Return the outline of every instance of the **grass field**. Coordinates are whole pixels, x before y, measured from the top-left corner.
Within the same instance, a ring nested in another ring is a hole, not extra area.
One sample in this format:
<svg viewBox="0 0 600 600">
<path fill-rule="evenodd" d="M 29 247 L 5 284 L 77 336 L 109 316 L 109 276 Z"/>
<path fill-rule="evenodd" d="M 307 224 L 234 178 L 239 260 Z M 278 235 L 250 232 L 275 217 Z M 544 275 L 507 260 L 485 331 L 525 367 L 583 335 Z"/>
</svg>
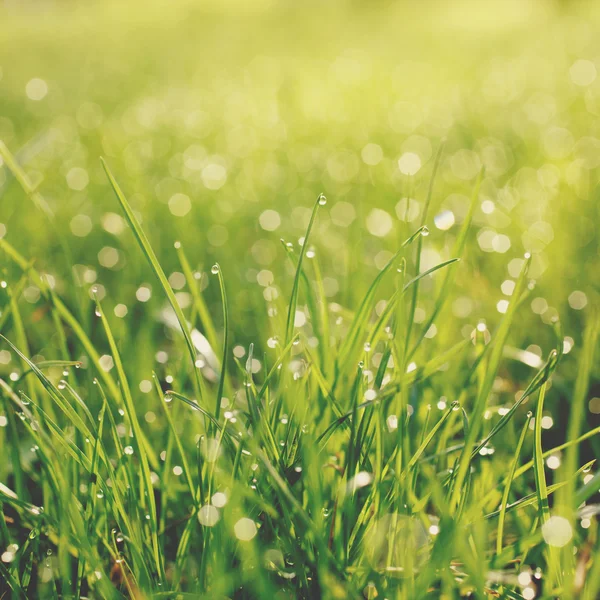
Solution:
<svg viewBox="0 0 600 600">
<path fill-rule="evenodd" d="M 600 596 L 599 494 L 600 413 L 599 324 L 600 11 L 594 3 L 529 1 L 323 2 L 50 2 L 0 3 L 0 598 L 181 599 L 370 599 L 473 598 L 594 600 Z"/>
</svg>

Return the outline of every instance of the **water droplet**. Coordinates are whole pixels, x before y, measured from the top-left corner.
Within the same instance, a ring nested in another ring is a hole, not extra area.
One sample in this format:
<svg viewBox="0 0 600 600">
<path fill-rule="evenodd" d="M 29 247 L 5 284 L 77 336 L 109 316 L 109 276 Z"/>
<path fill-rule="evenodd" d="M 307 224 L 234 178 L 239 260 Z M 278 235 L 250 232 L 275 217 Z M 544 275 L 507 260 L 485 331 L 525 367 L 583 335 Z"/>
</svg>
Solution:
<svg viewBox="0 0 600 600">
<path fill-rule="evenodd" d="M 98 490 L 96 494 L 96 495 L 98 499 L 102 499 L 104 496 L 104 494 L 102 490 Z"/>
<path fill-rule="evenodd" d="M 177 249 L 181 248 L 181 244 L 180 241 L 176 241 L 174 244 L 174 248 Z"/>
<path fill-rule="evenodd" d="M 171 402 L 173 398 L 171 394 L 166 394 L 165 393 L 164 400 L 166 403 L 170 403 Z"/>
<path fill-rule="evenodd" d="M 426 237 L 430 234 L 430 232 L 427 226 L 424 226 L 421 230 L 421 236 Z"/>
<path fill-rule="evenodd" d="M 39 531 L 35 528 L 30 531 L 29 536 L 30 539 L 34 539 L 39 535 Z"/>
<path fill-rule="evenodd" d="M 92 294 L 96 294 L 98 293 L 99 289 L 98 285 L 93 285 L 90 289 L 90 290 Z"/>
<path fill-rule="evenodd" d="M 124 449 L 125 454 L 130 455 L 132 455 L 134 452 L 134 450 L 132 446 L 126 446 Z"/>
<path fill-rule="evenodd" d="M 69 375 L 69 371 L 65 369 L 64 371 L 63 369 L 63 373 L 62 373 L 64 377 L 67 377 Z"/>
<path fill-rule="evenodd" d="M 321 207 L 322 206 L 326 205 L 327 201 L 327 199 L 325 195 L 321 193 L 318 198 L 318 203 Z"/>
<path fill-rule="evenodd" d="M 367 341 L 364 345 L 364 351 L 367 352 L 367 353 L 371 351 L 371 344 L 368 342 Z"/>
<path fill-rule="evenodd" d="M 220 269 L 218 264 L 214 264 L 211 268 L 211 273 L 214 274 L 218 274 Z"/>
<path fill-rule="evenodd" d="M 124 541 L 124 537 L 123 534 L 120 533 L 116 535 L 115 539 L 117 543 L 122 543 Z"/>
<path fill-rule="evenodd" d="M 57 386 L 58 389 L 61 390 L 65 389 L 67 382 L 63 380 L 60 380 Z"/>
</svg>

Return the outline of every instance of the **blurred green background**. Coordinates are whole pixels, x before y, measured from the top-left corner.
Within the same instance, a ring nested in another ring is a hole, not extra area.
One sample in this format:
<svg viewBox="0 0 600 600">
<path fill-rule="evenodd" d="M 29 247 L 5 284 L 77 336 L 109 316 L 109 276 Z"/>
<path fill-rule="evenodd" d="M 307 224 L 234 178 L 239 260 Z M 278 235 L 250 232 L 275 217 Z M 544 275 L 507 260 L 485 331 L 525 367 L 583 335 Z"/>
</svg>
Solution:
<svg viewBox="0 0 600 600">
<path fill-rule="evenodd" d="M 422 262 L 423 270 L 447 257 L 481 168 L 486 168 L 466 259 L 455 270 L 455 291 L 447 309 L 455 318 L 434 335 L 449 341 L 468 334 L 481 318 L 493 326 L 503 310 L 525 250 L 535 254 L 531 275 L 537 285 L 520 316 L 513 344 L 541 355 L 551 348 L 551 319 L 560 314 L 570 346 L 579 344 L 585 315 L 596 302 L 598 282 L 598 167 L 600 163 L 600 46 L 598 10 L 593 4 L 487 0 L 458 2 L 5 2 L 0 9 L 0 137 L 14 153 L 56 216 L 57 232 L 27 198 L 6 168 L 0 169 L 0 232 L 42 271 L 53 276 L 56 290 L 91 323 L 93 310 L 87 289 L 97 283 L 105 304 L 123 318 L 122 342 L 148 374 L 165 334 L 159 312 L 165 301 L 119 212 L 98 158 L 104 156 L 136 210 L 175 289 L 183 285 L 173 245 L 179 239 L 200 274 L 218 260 L 228 285 L 234 343 L 263 346 L 279 326 L 274 311 L 285 306 L 292 283 L 280 237 L 296 245 L 303 234 L 316 196 L 323 191 L 329 199 L 312 237 L 330 301 L 352 309 L 400 241 L 417 228 L 437 150 L 445 139 Z M 55 353 L 44 333 L 52 328 L 36 312 L 39 293 L 30 285 L 23 291 L 34 320 L 27 329 L 33 349 L 49 358 Z M 417 313 L 423 322 L 432 304 L 434 280 L 426 280 Z M 220 315 L 218 287 L 206 277 L 208 303 Z M 190 303 L 185 289 L 178 294 L 183 306 Z M 18 276 L 6 259 L 7 278 Z M 71 257 L 62 250 L 60 238 L 66 239 Z"/>
</svg>

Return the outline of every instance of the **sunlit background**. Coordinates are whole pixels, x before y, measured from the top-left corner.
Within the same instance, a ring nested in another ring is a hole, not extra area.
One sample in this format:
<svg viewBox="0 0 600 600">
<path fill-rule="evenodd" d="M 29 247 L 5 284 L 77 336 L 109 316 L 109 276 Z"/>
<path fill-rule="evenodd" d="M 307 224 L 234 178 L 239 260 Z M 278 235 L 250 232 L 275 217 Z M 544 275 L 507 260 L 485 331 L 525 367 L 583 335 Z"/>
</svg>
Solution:
<svg viewBox="0 0 600 600">
<path fill-rule="evenodd" d="M 434 326 L 426 337 L 457 340 L 483 319 L 491 328 L 506 309 L 525 251 L 534 253 L 530 275 L 536 286 L 520 315 L 514 343 L 533 367 L 550 348 L 552 320 L 559 316 L 564 323 L 566 352 L 580 342 L 586 315 L 596 301 L 599 277 L 597 181 L 600 162 L 600 41 L 596 8 L 586 2 L 484 1 L 465 2 L 93 2 L 4 2 L 0 11 L 0 138 L 14 153 L 55 216 L 55 225 L 29 200 L 6 168 L 0 168 L 0 233 L 49 276 L 56 290 L 89 321 L 94 311 L 87 293 L 93 283 L 128 333 L 123 343 L 143 373 L 166 360 L 170 339 L 160 314 L 165 301 L 118 209 L 98 157 L 104 156 L 138 214 L 184 308 L 191 303 L 173 246 L 180 240 L 206 289 L 208 304 L 220 314 L 217 284 L 206 275 L 215 261 L 220 263 L 229 289 L 233 343 L 266 347 L 266 332 L 276 334 L 290 289 L 289 265 L 280 239 L 297 246 L 307 225 L 311 207 L 320 191 L 328 197 L 311 240 L 323 274 L 324 289 L 334 312 L 353 307 L 401 241 L 418 227 L 436 154 L 444 142 L 421 264 L 422 271 L 447 258 L 482 167 L 485 171 L 466 257 L 455 270 L 455 288 L 448 308 L 455 318 L 440 331 Z M 48 321 L 35 313 L 41 292 L 30 283 L 22 292 L 40 326 L 27 328 L 33 346 L 40 355 L 53 356 Z M 424 323 L 432 304 L 431 280 L 425 280 L 415 319 Z M 155 355 L 149 341 L 163 338 L 165 351 Z M 2 369 L 12 370 L 9 352 L 1 352 Z M 574 366 L 566 360 L 562 370 L 567 379 Z M 600 401 L 589 408 L 600 412 Z"/>
</svg>

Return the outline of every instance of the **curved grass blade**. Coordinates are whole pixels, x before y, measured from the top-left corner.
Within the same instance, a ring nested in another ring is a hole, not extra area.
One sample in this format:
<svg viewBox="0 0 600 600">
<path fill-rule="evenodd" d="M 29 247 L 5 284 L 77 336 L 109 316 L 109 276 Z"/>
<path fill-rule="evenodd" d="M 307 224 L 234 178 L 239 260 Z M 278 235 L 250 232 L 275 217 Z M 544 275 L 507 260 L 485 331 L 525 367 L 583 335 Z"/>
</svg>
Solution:
<svg viewBox="0 0 600 600">
<path fill-rule="evenodd" d="M 442 281 L 436 302 L 430 317 L 422 328 L 419 336 L 413 347 L 407 355 L 407 362 L 409 362 L 424 339 L 431 326 L 441 311 L 449 295 L 449 291 L 452 281 L 450 277 L 450 272 L 447 272 Z M 470 228 L 474 211 L 476 206 L 483 175 L 483 168 L 478 175 L 472 195 L 470 205 L 450 255 L 461 258 L 466 244 L 468 232 Z"/>
<path fill-rule="evenodd" d="M 124 213 L 127 221 L 150 266 L 158 279 L 163 289 L 176 316 L 184 336 L 190 357 L 193 371 L 195 376 L 196 392 L 199 398 L 202 399 L 202 387 L 198 370 L 195 366 L 196 356 L 196 352 L 188 325 L 170 284 L 144 232 L 126 198 L 105 161 L 101 158 L 102 165 Z"/>
<path fill-rule="evenodd" d="M 293 336 L 294 322 L 298 299 L 299 285 L 303 260 L 307 250 L 309 237 L 318 211 L 319 206 L 323 205 L 326 201 L 324 195 L 320 194 L 313 208 L 302 246 L 300 251 L 295 275 L 290 299 L 286 324 L 286 329 L 285 344 L 287 345 Z"/>
<path fill-rule="evenodd" d="M 499 519 L 497 529 L 496 552 L 497 556 L 501 556 L 502 551 L 504 527 L 509 495 L 512 483 L 519 459 L 520 454 L 533 413 L 529 412 L 518 441 L 510 471 L 503 492 L 500 508 Z"/>
<path fill-rule="evenodd" d="M 433 188 L 438 170 L 443 150 L 444 144 L 442 141 L 435 156 L 432 173 L 429 182 L 428 190 L 421 219 L 421 227 L 425 227 L 428 216 L 429 209 L 433 192 Z M 418 296 L 418 282 L 413 289 L 407 323 L 407 328 L 405 342 L 406 350 L 410 342 Z M 418 241 L 416 251 L 415 272 L 418 274 L 420 270 L 421 256 L 423 243 L 423 239 L 421 236 Z"/>
<path fill-rule="evenodd" d="M 99 302 L 96 298 L 97 311 L 99 315 L 107 338 L 120 384 L 127 414 L 134 434 L 132 442 L 140 463 L 142 479 L 144 486 L 144 493 L 140 498 L 141 507 L 146 507 L 150 516 L 149 522 L 151 535 L 151 543 L 157 575 L 164 582 L 165 576 L 163 557 L 159 544 L 158 537 L 157 513 L 149 464 L 143 441 L 142 432 L 129 386 L 120 355 L 110 326 Z"/>
<path fill-rule="evenodd" d="M 469 432 L 466 438 L 457 469 L 457 473 L 450 496 L 450 510 L 455 511 L 460 499 L 463 495 L 462 487 L 470 467 L 472 450 L 476 443 L 481 427 L 486 405 L 503 355 L 503 350 L 516 310 L 521 293 L 525 286 L 525 279 L 531 260 L 531 255 L 527 254 L 513 293 L 514 300 L 511 301 L 498 330 L 491 353 L 484 377 L 476 398 L 471 415 Z"/>
</svg>

